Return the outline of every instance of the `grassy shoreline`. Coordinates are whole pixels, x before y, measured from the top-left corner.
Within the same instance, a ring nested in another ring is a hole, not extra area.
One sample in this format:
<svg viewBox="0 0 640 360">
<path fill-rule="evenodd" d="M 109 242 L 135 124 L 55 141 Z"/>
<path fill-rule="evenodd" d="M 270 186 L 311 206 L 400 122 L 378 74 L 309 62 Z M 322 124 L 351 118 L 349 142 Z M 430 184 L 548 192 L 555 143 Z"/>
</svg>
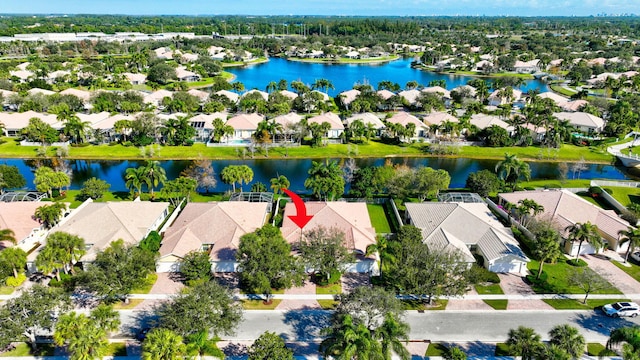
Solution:
<svg viewBox="0 0 640 360">
<path fill-rule="evenodd" d="M 324 58 L 322 59 L 310 59 L 291 57 L 286 58 L 286 60 L 291 61 L 302 62 L 307 63 L 334 64 L 338 65 L 343 64 L 376 64 L 389 62 L 394 61 L 400 59 L 400 55 L 393 55 L 395 56 L 380 57 L 376 58 L 360 59 L 351 59 L 347 58 L 329 59 Z"/>
<path fill-rule="evenodd" d="M 562 149 L 550 151 L 535 147 L 516 147 L 494 148 L 471 146 L 462 146 L 456 155 L 436 155 L 428 153 L 426 145 L 420 143 L 402 146 L 392 145 L 371 141 L 370 143 L 357 145 L 349 144 L 332 144 L 325 147 L 313 148 L 308 146 L 286 147 L 274 147 L 269 149 L 267 157 L 261 148 L 252 158 L 248 150 L 243 157 L 243 147 L 224 146 L 220 147 L 208 147 L 204 144 L 198 143 L 191 146 L 161 147 L 153 146 L 155 154 L 152 158 L 158 160 L 192 160 L 205 158 L 213 160 L 270 159 L 284 160 L 291 159 L 346 158 L 392 158 L 413 157 L 436 158 L 461 158 L 499 160 L 504 158 L 505 153 L 516 154 L 519 158 L 527 161 L 562 162 L 579 161 L 582 157 L 586 163 L 610 164 L 614 158 L 604 151 L 593 148 L 563 145 Z M 126 160 L 142 160 L 146 158 L 138 147 L 127 147 L 119 145 L 92 145 L 81 147 L 70 147 L 67 158 L 89 160 L 93 159 Z M 39 146 L 21 146 L 13 139 L 5 138 L 6 142 L 0 145 L 0 158 L 36 159 Z M 55 157 L 58 146 L 49 146 L 46 153 L 47 157 Z"/>
</svg>

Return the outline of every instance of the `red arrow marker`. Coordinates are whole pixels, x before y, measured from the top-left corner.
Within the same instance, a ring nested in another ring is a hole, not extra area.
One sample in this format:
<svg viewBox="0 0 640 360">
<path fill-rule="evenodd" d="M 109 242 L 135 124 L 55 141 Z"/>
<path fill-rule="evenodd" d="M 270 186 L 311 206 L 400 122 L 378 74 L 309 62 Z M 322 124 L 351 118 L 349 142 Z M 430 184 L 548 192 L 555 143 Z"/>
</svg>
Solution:
<svg viewBox="0 0 640 360">
<path fill-rule="evenodd" d="M 285 193 L 292 199 L 294 204 L 296 208 L 296 215 L 289 215 L 288 217 L 297 225 L 302 229 L 312 218 L 312 215 L 307 215 L 306 205 L 302 199 L 295 193 L 284 188 L 280 189 Z"/>
</svg>

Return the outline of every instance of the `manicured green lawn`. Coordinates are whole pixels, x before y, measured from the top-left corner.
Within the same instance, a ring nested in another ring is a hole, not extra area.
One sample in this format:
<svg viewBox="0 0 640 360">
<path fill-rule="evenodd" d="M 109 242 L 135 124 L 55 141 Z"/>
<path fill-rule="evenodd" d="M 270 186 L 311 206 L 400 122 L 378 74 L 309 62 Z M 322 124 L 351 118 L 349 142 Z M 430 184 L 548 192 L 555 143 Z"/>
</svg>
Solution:
<svg viewBox="0 0 640 360">
<path fill-rule="evenodd" d="M 545 264 L 543 268 L 543 273 L 540 280 L 534 280 L 535 276 L 532 275 L 528 277 L 533 282 L 532 288 L 536 293 L 551 294 L 580 294 L 584 291 L 576 286 L 569 285 L 569 279 L 571 275 L 583 269 L 589 271 L 593 271 L 586 267 L 575 267 L 568 264 L 566 258 L 562 257 L 556 264 Z M 621 292 L 610 284 L 605 289 L 592 292 L 595 294 L 621 294 Z M 538 261 L 532 259 L 528 264 L 528 268 L 532 274 L 537 274 L 537 270 L 539 265 Z"/>
<path fill-rule="evenodd" d="M 342 283 L 338 282 L 337 283 L 325 286 L 316 286 L 316 294 L 330 294 L 332 295 L 341 294 L 342 290 L 341 289 L 341 284 Z"/>
<path fill-rule="evenodd" d="M 29 345 L 25 343 L 21 342 L 16 345 L 14 350 L 8 351 L 0 354 L 0 357 L 16 357 L 29 356 L 31 355 L 30 351 L 31 349 Z"/>
<path fill-rule="evenodd" d="M 15 290 L 15 288 L 14 287 L 6 286 L 0 286 L 0 295 L 8 295 L 12 294 Z"/>
<path fill-rule="evenodd" d="M 590 185 L 590 180 L 575 179 L 562 181 L 554 179 L 542 179 L 540 180 L 535 180 L 519 182 L 518 186 L 522 188 L 530 187 L 539 188 L 588 188 Z"/>
<path fill-rule="evenodd" d="M 263 300 L 241 300 L 242 306 L 245 310 L 273 310 L 283 301 L 280 299 L 273 299 L 270 304 L 265 304 Z"/>
<path fill-rule="evenodd" d="M 479 285 L 475 285 L 475 290 L 481 295 L 483 295 L 504 294 L 503 290 L 502 289 L 499 284 L 482 285 L 478 284 Z"/>
<path fill-rule="evenodd" d="M 270 149 L 268 158 L 262 150 L 256 151 L 254 156 L 259 159 L 270 158 L 278 159 L 291 158 L 334 158 L 359 157 L 414 156 L 429 156 L 426 145 L 420 143 L 409 145 L 405 144 L 401 146 L 386 144 L 376 141 L 363 144 L 331 144 L 325 147 L 313 148 L 307 146 L 287 147 L 275 147 Z M 503 159 L 506 153 L 516 154 L 520 158 L 526 160 L 559 161 L 576 161 L 582 157 L 589 162 L 611 163 L 612 157 L 605 151 L 594 148 L 580 147 L 572 145 L 563 145 L 562 149 L 549 151 L 535 147 L 515 147 L 493 148 L 470 146 L 461 147 L 461 152 L 454 157 L 463 157 L 489 159 Z M 198 143 L 192 146 L 160 147 L 154 145 L 155 153 L 153 159 L 197 159 L 201 158 L 216 159 L 237 159 L 242 158 L 242 148 L 230 147 L 208 147 L 204 144 Z M 103 144 L 69 148 L 69 158 L 80 159 L 106 159 L 119 160 L 144 159 L 139 148 L 133 146 L 113 145 Z M 38 147 L 22 147 L 12 139 L 5 137 L 6 142 L 0 145 L 0 157 L 17 158 L 33 158 L 37 156 Z M 55 157 L 57 147 L 50 146 L 47 150 L 47 156 Z M 250 158 L 248 153 L 245 158 Z"/>
<path fill-rule="evenodd" d="M 443 356 L 448 352 L 448 348 L 444 345 L 440 343 L 430 343 L 426 351 L 425 356 L 429 357 L 432 356 L 442 357 Z"/>
<path fill-rule="evenodd" d="M 628 301 L 630 300 L 616 299 L 588 299 L 586 304 L 582 303 L 582 300 L 568 299 L 547 299 L 542 300 L 557 310 L 592 310 L 598 307 L 600 307 L 606 304 L 623 301 Z"/>
<path fill-rule="evenodd" d="M 611 195 L 619 202 L 623 205 L 627 206 L 632 203 L 640 203 L 640 189 L 633 187 L 610 187 L 608 186 L 605 188 L 611 190 Z"/>
<path fill-rule="evenodd" d="M 617 356 L 617 355 L 614 351 L 607 349 L 605 345 L 598 343 L 587 343 L 587 355 L 594 356 L 604 357 L 607 356 Z"/>
<path fill-rule="evenodd" d="M 508 305 L 508 300 L 504 299 L 498 299 L 494 300 L 483 300 L 486 304 L 490 306 L 494 309 L 497 310 L 506 310 Z"/>
<path fill-rule="evenodd" d="M 402 300 L 403 305 L 405 310 L 417 310 L 421 311 L 430 310 L 445 310 L 449 300 L 441 299 L 436 301 L 431 305 L 426 305 L 423 301 L 413 300 Z"/>
<path fill-rule="evenodd" d="M 631 258 L 630 257 L 626 265 L 630 265 L 629 266 L 625 266 L 625 264 L 623 264 L 617 261 L 611 261 L 613 264 L 625 272 L 632 277 L 637 281 L 640 282 L 640 266 L 637 265 L 631 262 Z"/>
<path fill-rule="evenodd" d="M 376 233 L 391 233 L 391 229 L 383 204 L 367 204 L 367 207 L 372 224 L 376 231 Z"/>
<path fill-rule="evenodd" d="M 322 309 L 327 310 L 332 310 L 336 308 L 336 307 L 339 303 L 339 301 L 331 300 L 317 300 L 317 301 L 322 308 Z"/>
<path fill-rule="evenodd" d="M 134 294 L 148 294 L 153 286 L 157 280 L 158 276 L 157 273 L 152 273 L 147 276 L 147 277 L 144 281 L 144 282 L 132 289 L 131 293 Z"/>
</svg>

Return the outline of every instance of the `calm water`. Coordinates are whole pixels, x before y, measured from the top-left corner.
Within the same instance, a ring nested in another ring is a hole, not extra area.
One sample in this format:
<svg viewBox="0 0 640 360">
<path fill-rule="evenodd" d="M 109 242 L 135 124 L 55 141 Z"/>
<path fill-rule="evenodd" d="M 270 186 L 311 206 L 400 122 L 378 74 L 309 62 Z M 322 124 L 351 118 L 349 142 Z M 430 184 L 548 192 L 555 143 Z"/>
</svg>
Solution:
<svg viewBox="0 0 640 360">
<path fill-rule="evenodd" d="M 237 76 L 236 80 L 242 82 L 247 90 L 256 88 L 264 91 L 269 82 L 284 79 L 288 81 L 300 81 L 310 86 L 316 79 L 323 78 L 330 80 L 336 89 L 328 91 L 330 96 L 335 96 L 339 93 L 350 89 L 356 84 L 368 83 L 376 87 L 379 81 L 388 80 L 398 83 L 403 88 L 408 81 L 414 80 L 426 87 L 430 81 L 444 79 L 447 83 L 447 90 L 465 84 L 473 78 L 468 76 L 439 74 L 410 68 L 411 59 L 402 59 L 382 64 L 373 65 L 361 64 L 348 64 L 334 65 L 298 62 L 277 58 L 271 58 L 265 63 L 239 68 L 230 68 L 226 70 Z M 550 90 L 546 84 L 537 80 L 531 80 L 519 89 L 526 91 L 533 89 L 538 89 L 542 92 Z"/>
<path fill-rule="evenodd" d="M 212 162 L 216 174 L 220 174 L 221 170 L 228 165 L 246 164 L 254 170 L 254 182 L 261 182 L 269 186 L 271 178 L 284 174 L 290 181 L 292 190 L 301 193 L 307 192 L 303 184 L 311 165 L 312 160 L 307 159 L 275 160 L 262 159 L 258 160 L 217 160 Z M 100 178 L 110 183 L 112 191 L 127 191 L 122 176 L 128 167 L 138 166 L 142 162 L 128 161 L 99 161 L 71 160 L 70 163 L 73 173 L 71 189 L 80 189 L 84 181 L 92 177 Z M 463 158 L 392 158 L 392 162 L 396 164 L 405 163 L 411 167 L 424 166 L 447 170 L 451 176 L 451 188 L 464 187 L 466 179 L 470 173 L 485 169 L 494 170 L 497 160 L 479 160 Z M 635 177 L 626 173 L 626 170 L 612 165 L 593 164 L 580 174 L 579 179 L 626 179 Z M 532 178 L 549 179 L 554 179 L 558 177 L 557 163 L 531 162 Z M 34 189 L 33 181 L 35 168 L 33 163 L 28 160 L 12 159 L 0 159 L 0 163 L 18 166 L 27 181 L 27 188 Z M 164 161 L 160 163 L 165 170 L 169 179 L 177 178 L 185 168 L 190 165 L 191 161 Z M 369 166 L 379 166 L 384 164 L 385 158 L 376 159 L 358 159 L 356 164 L 360 167 Z M 231 187 L 223 183 L 218 178 L 218 184 L 214 191 L 224 192 Z M 248 190 L 251 185 L 245 185 L 243 189 Z M 573 178 L 570 172 L 567 177 Z"/>
</svg>

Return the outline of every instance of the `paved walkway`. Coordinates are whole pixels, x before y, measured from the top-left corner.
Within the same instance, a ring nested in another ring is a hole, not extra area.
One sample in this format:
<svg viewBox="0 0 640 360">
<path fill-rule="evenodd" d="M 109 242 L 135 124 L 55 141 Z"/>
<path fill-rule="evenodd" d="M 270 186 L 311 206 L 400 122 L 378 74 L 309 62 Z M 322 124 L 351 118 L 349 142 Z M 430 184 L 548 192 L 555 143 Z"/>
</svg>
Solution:
<svg viewBox="0 0 640 360">
<path fill-rule="evenodd" d="M 449 299 L 448 304 L 447 302 L 446 310 L 473 310 L 491 311 L 495 310 L 481 299 L 455 299 Z M 472 288 L 466 295 L 473 295 L 477 296 L 478 294 L 475 289 Z"/>
<path fill-rule="evenodd" d="M 301 295 L 307 298 L 299 299 L 285 298 L 276 308 L 276 310 L 282 310 L 307 309 L 320 309 L 321 307 L 316 298 L 311 298 L 316 295 L 316 285 L 312 282 L 310 280 L 306 280 L 304 284 L 300 287 L 294 287 L 290 289 L 285 289 L 284 295 Z"/>
</svg>

